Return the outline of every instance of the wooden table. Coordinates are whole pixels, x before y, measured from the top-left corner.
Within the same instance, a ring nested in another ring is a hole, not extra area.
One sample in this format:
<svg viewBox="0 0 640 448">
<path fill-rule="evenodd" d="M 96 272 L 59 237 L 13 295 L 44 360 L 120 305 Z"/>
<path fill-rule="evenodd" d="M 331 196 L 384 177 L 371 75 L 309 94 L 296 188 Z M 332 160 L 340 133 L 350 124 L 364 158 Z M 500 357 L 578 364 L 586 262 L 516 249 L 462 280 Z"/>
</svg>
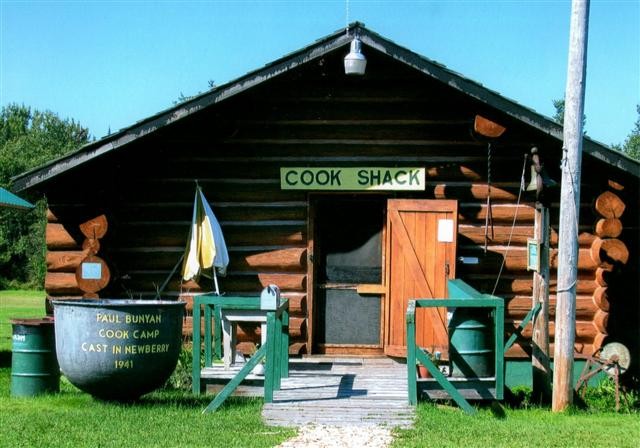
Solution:
<svg viewBox="0 0 640 448">
<path fill-rule="evenodd" d="M 221 308 L 220 315 L 222 327 L 223 347 L 223 360 L 225 368 L 229 368 L 236 361 L 237 329 L 237 322 L 260 322 L 261 326 L 261 343 L 263 346 L 267 339 L 267 310 L 255 309 L 227 309 Z"/>
</svg>

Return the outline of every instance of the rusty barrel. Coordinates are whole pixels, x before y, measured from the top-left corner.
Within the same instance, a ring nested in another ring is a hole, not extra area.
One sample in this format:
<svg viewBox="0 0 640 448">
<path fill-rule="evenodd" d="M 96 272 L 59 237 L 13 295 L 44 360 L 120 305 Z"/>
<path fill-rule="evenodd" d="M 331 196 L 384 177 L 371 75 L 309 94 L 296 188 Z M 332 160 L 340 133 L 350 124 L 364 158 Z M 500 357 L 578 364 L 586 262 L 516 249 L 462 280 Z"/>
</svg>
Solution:
<svg viewBox="0 0 640 448">
<path fill-rule="evenodd" d="M 10 391 L 12 396 L 19 397 L 33 396 L 45 393 L 58 392 L 60 375 L 55 350 L 54 323 L 49 317 L 41 319 L 12 319 L 12 354 Z"/>
<path fill-rule="evenodd" d="M 56 349 L 62 373 L 78 388 L 100 399 L 126 401 L 134 400 L 162 386 L 175 369 L 182 344 L 182 324 L 186 303 L 175 301 L 110 299 L 100 300 L 53 301 L 56 331 Z"/>
</svg>

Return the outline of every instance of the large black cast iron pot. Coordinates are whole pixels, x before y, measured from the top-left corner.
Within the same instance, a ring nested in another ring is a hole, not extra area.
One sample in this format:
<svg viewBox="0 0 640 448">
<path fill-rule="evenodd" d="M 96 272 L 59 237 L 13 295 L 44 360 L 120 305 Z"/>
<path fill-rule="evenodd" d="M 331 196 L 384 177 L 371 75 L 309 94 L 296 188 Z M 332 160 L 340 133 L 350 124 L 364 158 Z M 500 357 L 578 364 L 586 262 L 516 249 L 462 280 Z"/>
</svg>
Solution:
<svg viewBox="0 0 640 448">
<path fill-rule="evenodd" d="M 54 301 L 56 351 L 61 371 L 76 387 L 98 398 L 109 400 L 133 400 L 162 386 L 175 369 L 181 348 L 182 325 L 185 306 L 183 302 L 167 301 L 122 300 L 106 300 Z"/>
</svg>

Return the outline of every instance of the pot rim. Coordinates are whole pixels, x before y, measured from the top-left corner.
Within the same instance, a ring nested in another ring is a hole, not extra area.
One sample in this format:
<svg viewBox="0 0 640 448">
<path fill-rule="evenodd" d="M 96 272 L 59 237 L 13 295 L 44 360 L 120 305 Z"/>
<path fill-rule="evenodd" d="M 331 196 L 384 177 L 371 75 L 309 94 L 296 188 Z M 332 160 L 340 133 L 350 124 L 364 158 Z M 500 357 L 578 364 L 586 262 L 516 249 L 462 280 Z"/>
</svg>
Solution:
<svg viewBox="0 0 640 448">
<path fill-rule="evenodd" d="M 178 307 L 185 307 L 187 303 L 183 301 L 161 300 L 151 300 L 129 299 L 82 299 L 80 300 L 51 300 L 51 303 L 55 306 L 77 306 L 91 308 L 120 307 L 130 308 L 137 307 L 155 307 L 159 306 Z"/>
</svg>

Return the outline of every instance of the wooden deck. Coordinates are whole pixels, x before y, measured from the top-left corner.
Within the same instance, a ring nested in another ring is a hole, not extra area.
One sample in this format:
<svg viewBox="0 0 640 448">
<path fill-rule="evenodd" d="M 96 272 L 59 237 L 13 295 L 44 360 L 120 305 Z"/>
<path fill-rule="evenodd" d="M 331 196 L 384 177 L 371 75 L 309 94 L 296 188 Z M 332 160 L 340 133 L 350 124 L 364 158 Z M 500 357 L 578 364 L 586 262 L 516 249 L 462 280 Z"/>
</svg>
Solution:
<svg viewBox="0 0 640 448">
<path fill-rule="evenodd" d="M 297 426 L 307 424 L 319 424 L 345 426 L 358 426 L 381 425 L 391 427 L 408 427 L 412 426 L 416 410 L 408 402 L 408 395 L 406 375 L 406 365 L 387 358 L 345 358 L 309 357 L 290 360 L 290 377 L 283 380 L 281 390 L 275 391 L 273 403 L 265 403 L 263 410 L 263 419 L 267 424 L 277 426 Z M 214 391 L 225 381 L 223 377 L 231 378 L 233 371 L 224 372 L 221 366 L 207 369 L 202 372 L 203 381 L 207 384 L 207 390 Z M 237 395 L 261 395 L 262 391 L 261 377 L 250 376 L 239 389 Z"/>
</svg>

